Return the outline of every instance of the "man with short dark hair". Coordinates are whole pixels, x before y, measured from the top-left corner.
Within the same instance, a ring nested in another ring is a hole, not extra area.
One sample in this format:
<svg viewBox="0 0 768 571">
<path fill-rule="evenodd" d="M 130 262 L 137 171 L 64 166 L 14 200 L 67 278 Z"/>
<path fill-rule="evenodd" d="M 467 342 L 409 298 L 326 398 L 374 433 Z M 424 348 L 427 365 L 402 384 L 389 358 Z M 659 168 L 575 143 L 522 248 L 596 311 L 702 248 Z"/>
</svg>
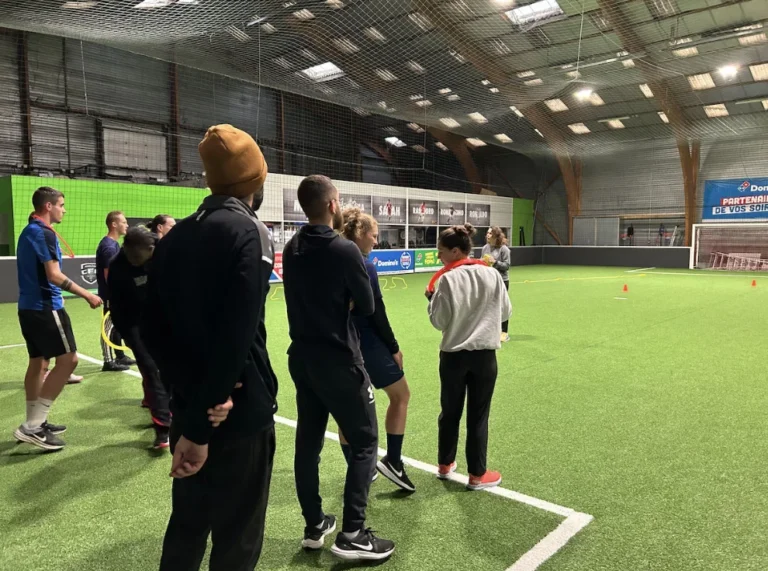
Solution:
<svg viewBox="0 0 768 571">
<path fill-rule="evenodd" d="M 32 201 L 35 211 L 29 218 L 29 223 L 20 235 L 17 250 L 17 268 L 19 288 L 18 312 L 21 329 L 29 354 L 29 362 L 25 380 L 26 404 L 26 421 L 15 430 L 14 436 L 18 441 L 26 442 L 47 450 L 60 450 L 65 444 L 58 436 L 66 430 L 66 426 L 50 424 L 47 420 L 49 410 L 77 366 L 76 346 L 70 320 L 63 303 L 62 290 L 70 292 L 86 300 L 93 310 L 101 305 L 103 300 L 74 283 L 61 272 L 61 251 L 57 236 L 51 225 L 61 223 L 65 212 L 63 193 L 49 187 L 40 187 L 33 195 Z M 56 366 L 45 376 L 51 358 L 56 358 Z"/>
<path fill-rule="evenodd" d="M 306 549 L 321 549 L 326 536 L 336 530 L 336 518 L 323 512 L 319 488 L 319 462 L 329 416 L 333 416 L 351 447 L 345 486 L 343 527 L 330 551 L 344 560 L 383 560 L 394 552 L 394 542 L 376 537 L 365 525 L 365 516 L 371 479 L 374 472 L 378 445 L 378 429 L 372 385 L 364 368 L 357 331 L 352 321 L 350 307 L 354 305 L 356 314 L 367 316 L 374 314 L 374 296 L 360 250 L 354 243 L 339 236 L 333 229 L 340 229 L 343 221 L 338 191 L 327 177 L 314 175 L 302 180 L 296 196 L 310 223 L 301 228 L 286 246 L 283 255 L 283 278 L 290 331 L 289 368 L 296 387 L 298 412 L 294 470 L 298 497 L 306 524 L 302 546 Z"/>
<path fill-rule="evenodd" d="M 264 318 L 269 279 L 273 270 L 274 251 L 265 226 L 254 214 L 262 203 L 267 167 L 261 150 L 250 135 L 227 124 L 211 127 L 198 147 L 212 195 L 206 197 L 196 213 L 180 222 L 157 244 L 148 277 L 147 298 L 139 332 L 171 393 L 172 418 L 170 440 L 173 457 L 171 472 L 173 480 L 172 510 L 163 545 L 160 571 L 198 571 L 211 534 L 210 571 L 253 571 L 261 552 L 275 446 L 274 413 L 276 409 L 277 382 L 268 356 Z M 226 422 L 216 429 L 210 421 L 211 410 L 232 395 L 233 407 Z"/>
<path fill-rule="evenodd" d="M 98 295 L 103 301 L 103 316 L 110 312 L 110 292 L 107 281 L 110 263 L 120 251 L 119 238 L 125 235 L 128 229 L 128 223 L 123 213 L 119 211 L 111 211 L 106 218 L 106 225 L 109 233 L 101 239 L 96 251 L 96 267 L 98 290 Z M 123 351 L 118 349 L 114 350 L 100 334 L 103 363 L 102 370 L 106 372 L 124 371 L 135 364 L 134 360 L 127 357 Z M 104 323 L 103 329 L 111 343 L 118 346 L 122 346 L 122 338 L 113 324 L 111 313 Z"/>
</svg>

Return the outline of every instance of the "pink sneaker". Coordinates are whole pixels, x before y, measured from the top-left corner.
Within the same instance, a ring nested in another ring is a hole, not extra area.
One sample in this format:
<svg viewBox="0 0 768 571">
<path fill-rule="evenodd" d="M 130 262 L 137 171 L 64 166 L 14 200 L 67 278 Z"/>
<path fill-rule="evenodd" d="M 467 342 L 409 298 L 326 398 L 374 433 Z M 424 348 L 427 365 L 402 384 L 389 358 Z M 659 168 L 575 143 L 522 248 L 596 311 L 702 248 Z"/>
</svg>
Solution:
<svg viewBox="0 0 768 571">
<path fill-rule="evenodd" d="M 444 480 L 448 479 L 451 473 L 455 472 L 457 468 L 456 462 L 454 462 L 449 465 L 439 465 L 438 468 L 437 478 Z"/>
<path fill-rule="evenodd" d="M 469 475 L 469 481 L 466 487 L 471 490 L 480 490 L 497 486 L 502 482 L 502 477 L 499 472 L 487 470 L 482 476 Z"/>
</svg>

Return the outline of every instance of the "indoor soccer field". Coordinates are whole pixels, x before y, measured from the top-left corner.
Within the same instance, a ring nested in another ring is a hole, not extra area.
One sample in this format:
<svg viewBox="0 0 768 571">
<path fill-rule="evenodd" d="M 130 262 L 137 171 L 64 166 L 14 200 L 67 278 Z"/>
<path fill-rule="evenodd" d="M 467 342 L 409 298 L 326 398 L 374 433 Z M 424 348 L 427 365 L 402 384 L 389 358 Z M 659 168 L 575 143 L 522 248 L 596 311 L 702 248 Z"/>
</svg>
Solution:
<svg viewBox="0 0 768 571">
<path fill-rule="evenodd" d="M 468 492 L 458 483 L 440 482 L 423 469 L 436 462 L 439 382 L 437 372 L 439 333 L 429 326 L 423 295 L 427 274 L 386 281 L 384 294 L 392 323 L 403 350 L 412 398 L 403 452 L 418 465 L 409 469 L 418 491 L 409 497 L 381 478 L 371 487 L 369 524 L 397 542 L 397 551 L 386 567 L 391 570 L 476 570 L 535 569 L 539 559 L 568 540 L 540 569 L 552 570 L 763 570 L 768 568 L 766 462 L 768 442 L 763 431 L 768 403 L 764 358 L 758 339 L 768 319 L 768 280 L 759 276 L 674 270 L 531 266 L 511 269 L 511 340 L 499 353 L 499 376 L 491 417 L 489 465 L 504 475 L 502 493 Z M 69 425 L 64 451 L 48 454 L 15 442 L 10 434 L 23 418 L 26 356 L 12 303 L 0 306 L 0 527 L 2 570 L 112 571 L 156 568 L 170 505 L 169 454 L 152 452 L 148 413 L 140 408 L 141 388 L 137 375 L 99 372 L 99 315 L 77 299 L 67 303 L 75 329 L 85 382 L 67 388 L 54 407 L 52 419 Z M 261 569 L 340 569 L 328 551 L 309 555 L 299 549 L 303 523 L 294 493 L 292 467 L 294 396 L 286 365 L 288 334 L 281 288 L 274 286 L 266 309 L 271 358 L 280 381 L 278 441 Z M 328 513 L 340 514 L 344 463 L 338 444 L 328 439 L 321 466 L 321 485 Z M 567 513 L 586 514 L 580 521 L 589 523 L 570 538 L 562 524 Z M 382 428 L 387 396 L 376 393 Z M 466 463 L 459 457 L 459 472 L 466 473 Z"/>
</svg>

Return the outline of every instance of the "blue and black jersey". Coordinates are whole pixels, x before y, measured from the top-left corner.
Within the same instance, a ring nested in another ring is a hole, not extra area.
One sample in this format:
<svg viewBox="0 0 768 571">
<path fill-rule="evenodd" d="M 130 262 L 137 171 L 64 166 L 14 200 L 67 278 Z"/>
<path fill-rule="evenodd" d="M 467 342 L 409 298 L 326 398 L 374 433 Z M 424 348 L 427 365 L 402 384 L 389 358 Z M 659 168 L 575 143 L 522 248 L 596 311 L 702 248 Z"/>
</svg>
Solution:
<svg viewBox="0 0 768 571">
<path fill-rule="evenodd" d="M 100 242 L 96 251 L 96 267 L 98 290 L 99 297 L 106 302 L 110 299 L 109 289 L 105 275 L 105 271 L 109 268 L 110 264 L 120 252 L 120 246 L 117 241 L 106 235 Z"/>
<path fill-rule="evenodd" d="M 399 353 L 399 347 L 388 319 L 378 278 L 378 273 L 374 264 L 371 260 L 366 257 L 364 261 L 374 298 L 374 314 L 367 316 L 354 315 L 353 319 L 360 334 L 360 343 L 362 349 L 382 343 L 393 354 Z"/>
<path fill-rule="evenodd" d="M 53 230 L 40 220 L 31 217 L 29 223 L 21 233 L 17 248 L 17 269 L 19 288 L 19 296 L 18 309 L 23 310 L 59 310 L 63 308 L 63 300 L 60 288 L 49 281 L 46 274 L 44 264 L 50 261 L 57 261 L 60 268 L 62 256 L 57 237 Z"/>
</svg>

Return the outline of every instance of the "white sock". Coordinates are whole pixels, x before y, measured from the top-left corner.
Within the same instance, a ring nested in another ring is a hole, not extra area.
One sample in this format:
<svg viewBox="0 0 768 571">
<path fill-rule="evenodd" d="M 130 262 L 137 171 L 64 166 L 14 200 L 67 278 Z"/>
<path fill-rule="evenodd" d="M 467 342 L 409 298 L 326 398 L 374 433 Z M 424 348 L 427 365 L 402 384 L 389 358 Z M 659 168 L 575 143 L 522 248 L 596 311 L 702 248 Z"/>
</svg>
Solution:
<svg viewBox="0 0 768 571">
<path fill-rule="evenodd" d="M 360 531 L 350 532 L 342 532 L 345 538 L 348 539 L 353 539 L 359 535 L 362 530 L 358 530 Z"/>
<path fill-rule="evenodd" d="M 27 422 L 27 429 L 34 430 L 38 428 L 45 422 L 46 422 L 49 411 L 54 401 L 48 399 L 38 398 L 34 406 L 31 410 L 32 413 Z"/>
<path fill-rule="evenodd" d="M 26 419 L 24 425 L 27 428 L 29 428 L 29 424 L 33 417 L 35 412 L 36 406 L 36 401 L 26 401 Z"/>
</svg>

